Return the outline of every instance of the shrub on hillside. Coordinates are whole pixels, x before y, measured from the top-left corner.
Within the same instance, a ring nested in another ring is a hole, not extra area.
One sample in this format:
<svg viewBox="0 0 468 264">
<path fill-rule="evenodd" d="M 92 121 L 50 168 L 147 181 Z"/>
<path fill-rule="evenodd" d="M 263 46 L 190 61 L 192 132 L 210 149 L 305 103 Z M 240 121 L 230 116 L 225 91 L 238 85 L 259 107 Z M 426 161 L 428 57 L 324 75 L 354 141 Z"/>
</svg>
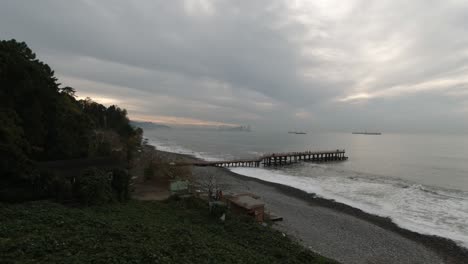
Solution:
<svg viewBox="0 0 468 264">
<path fill-rule="evenodd" d="M 77 178 L 74 184 L 74 194 L 77 200 L 82 204 L 87 206 L 92 205 L 104 204 L 113 201 L 113 194 L 111 182 L 111 177 L 109 174 L 95 168 L 91 168 L 84 172 L 81 176 Z"/>
<path fill-rule="evenodd" d="M 73 199 L 73 188 L 72 183 L 69 178 L 57 176 L 58 175 L 53 174 L 52 177 L 49 182 L 48 191 L 47 195 L 52 195 L 55 200 L 61 202 L 67 201 Z"/>
<path fill-rule="evenodd" d="M 60 202 L 67 200 L 73 199 L 72 186 L 71 180 L 67 177 L 65 177 L 58 175 L 52 171 L 44 170 L 39 172 L 34 179 L 33 185 L 34 189 L 33 190 L 34 194 L 37 198 L 48 199 L 52 198 L 53 199 Z"/>
<path fill-rule="evenodd" d="M 116 198 L 119 202 L 123 202 L 129 200 L 130 196 L 129 192 L 130 178 L 130 174 L 129 174 L 124 170 L 120 169 L 116 169 L 112 171 L 112 179 L 111 183 L 114 194 Z"/>
</svg>

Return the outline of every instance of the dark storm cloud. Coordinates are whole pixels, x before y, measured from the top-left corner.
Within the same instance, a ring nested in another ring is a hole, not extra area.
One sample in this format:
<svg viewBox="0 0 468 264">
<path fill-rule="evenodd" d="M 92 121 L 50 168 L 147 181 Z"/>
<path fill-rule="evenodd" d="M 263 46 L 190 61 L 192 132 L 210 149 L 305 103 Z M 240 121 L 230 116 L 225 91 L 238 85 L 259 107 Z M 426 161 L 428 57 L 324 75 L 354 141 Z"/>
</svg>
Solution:
<svg viewBox="0 0 468 264">
<path fill-rule="evenodd" d="M 250 123 L 263 128 L 280 127 L 315 128 L 349 130 L 358 126 L 397 131 L 416 129 L 415 123 L 425 130 L 440 130 L 441 125 L 452 131 L 467 129 L 468 38 L 467 29 L 468 6 L 460 1 L 280 1 L 94 1 L 76 1 L 3 1 L 0 5 L 0 35 L 2 39 L 14 38 L 25 41 L 47 62 L 55 69 L 63 84 L 74 86 L 82 96 L 91 96 L 106 103 L 117 103 L 129 109 L 130 117 L 161 120 L 178 117 L 182 123 L 191 120 L 238 124 Z"/>
</svg>

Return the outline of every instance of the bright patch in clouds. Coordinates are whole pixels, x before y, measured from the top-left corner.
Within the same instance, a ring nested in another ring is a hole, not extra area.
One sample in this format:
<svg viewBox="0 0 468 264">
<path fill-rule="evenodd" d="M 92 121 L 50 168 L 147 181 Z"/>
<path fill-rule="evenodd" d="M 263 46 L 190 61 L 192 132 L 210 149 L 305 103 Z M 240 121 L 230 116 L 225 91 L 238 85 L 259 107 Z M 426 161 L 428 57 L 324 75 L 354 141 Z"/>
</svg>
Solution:
<svg viewBox="0 0 468 264">
<path fill-rule="evenodd" d="M 359 100 L 362 100 L 372 98 L 372 95 L 365 93 L 358 93 L 360 94 L 356 94 L 345 97 L 341 99 L 339 99 L 339 101 L 344 102 Z"/>
<path fill-rule="evenodd" d="M 192 15 L 213 15 L 215 12 L 215 8 L 210 0 L 185 0 L 184 3 L 184 7 L 187 14 Z"/>
<path fill-rule="evenodd" d="M 453 95 L 464 96 L 468 95 L 468 77 L 462 76 L 457 77 L 438 79 L 412 85 L 400 85 L 380 90 L 370 93 L 361 93 L 355 94 L 339 99 L 339 101 L 344 102 L 367 99 L 389 97 L 394 97 L 403 96 L 409 94 L 413 94 L 422 92 L 433 91 L 444 92 L 445 95 Z"/>
<path fill-rule="evenodd" d="M 188 126 L 186 125 L 193 126 L 238 126 L 235 124 L 226 123 L 220 122 L 215 122 L 196 119 L 180 117 L 168 116 L 163 116 L 153 115 L 149 116 L 145 115 L 135 115 L 135 120 L 149 121 L 157 123 L 173 125 L 180 126 Z"/>
<path fill-rule="evenodd" d="M 312 114 L 306 111 L 302 110 L 299 111 L 294 114 L 295 118 L 300 119 L 311 119 L 313 117 Z"/>
<path fill-rule="evenodd" d="M 468 131 L 468 118 L 465 111 L 468 98 L 468 1 L 385 0 L 373 1 L 351 0 L 257 0 L 253 1 L 201 0 L 168 1 L 156 0 L 129 1 L 121 0 L 83 1 L 45 1 L 32 1 L 26 5 L 20 1 L 1 1 L 0 6 L 0 34 L 3 39 L 13 38 L 24 41 L 47 63 L 54 69 L 61 83 L 75 88 L 79 97 L 89 96 L 103 104 L 116 104 L 128 110 L 130 118 L 153 120 L 175 124 L 209 125 L 222 124 L 251 124 L 254 129 L 288 129 L 304 125 L 312 129 L 350 131 L 358 124 L 363 127 L 374 127 L 381 131 L 412 131 L 416 119 L 426 130 Z"/>
</svg>

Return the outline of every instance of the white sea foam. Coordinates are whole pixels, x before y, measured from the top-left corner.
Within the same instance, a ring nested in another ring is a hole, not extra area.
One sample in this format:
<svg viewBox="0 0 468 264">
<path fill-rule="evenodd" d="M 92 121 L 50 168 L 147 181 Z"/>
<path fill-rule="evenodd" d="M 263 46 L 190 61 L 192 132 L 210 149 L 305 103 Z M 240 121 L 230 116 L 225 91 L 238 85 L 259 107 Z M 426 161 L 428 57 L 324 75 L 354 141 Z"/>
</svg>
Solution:
<svg viewBox="0 0 468 264">
<path fill-rule="evenodd" d="M 390 217 L 397 225 L 419 233 L 439 236 L 451 239 L 463 246 L 468 248 L 468 192 L 448 190 L 409 183 L 402 180 L 368 175 L 357 172 L 341 170 L 333 165 L 321 164 L 306 164 L 299 170 L 289 167 L 279 170 L 274 170 L 258 168 L 232 168 L 231 171 L 239 174 L 293 187 L 309 193 L 314 193 L 321 197 L 337 201 L 379 216 Z M 212 161 L 230 159 L 231 155 L 221 156 L 210 153 L 198 152 L 180 146 L 171 141 L 162 139 L 151 139 L 150 144 L 163 151 L 189 155 L 202 159 Z M 248 154 L 258 154 L 256 151 Z"/>
<path fill-rule="evenodd" d="M 198 152 L 192 150 L 178 145 L 168 140 L 163 140 L 149 139 L 149 144 L 153 146 L 158 150 L 175 153 L 180 154 L 189 155 L 203 160 L 210 161 L 216 161 L 221 160 L 224 158 L 215 157 L 214 155 L 210 155 L 210 153 Z"/>
<path fill-rule="evenodd" d="M 437 189 L 420 185 L 408 184 L 400 180 L 362 177 L 348 177 L 341 175 L 332 176 L 330 175 L 313 177 L 304 175 L 289 175 L 277 170 L 269 170 L 258 168 L 231 168 L 233 172 L 267 181 L 290 186 L 310 193 L 314 193 L 321 197 L 334 200 L 363 210 L 369 213 L 391 218 L 397 225 L 419 233 L 440 236 L 454 240 L 460 245 L 468 248 L 468 193 L 457 191 Z"/>
</svg>

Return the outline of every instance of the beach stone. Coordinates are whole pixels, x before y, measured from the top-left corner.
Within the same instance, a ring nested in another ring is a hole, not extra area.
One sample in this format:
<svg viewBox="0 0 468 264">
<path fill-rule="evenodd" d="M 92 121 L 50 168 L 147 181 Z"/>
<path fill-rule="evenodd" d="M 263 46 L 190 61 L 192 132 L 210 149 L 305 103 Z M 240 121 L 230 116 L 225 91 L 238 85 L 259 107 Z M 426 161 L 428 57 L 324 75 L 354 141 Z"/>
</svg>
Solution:
<svg viewBox="0 0 468 264">
<path fill-rule="evenodd" d="M 217 180 L 228 192 L 249 192 L 260 196 L 266 204 L 266 208 L 274 213 L 282 216 L 284 220 L 273 226 L 279 230 L 298 239 L 303 245 L 318 253 L 344 263 L 377 263 L 381 264 L 390 263 L 414 264 L 445 263 L 441 256 L 431 249 L 416 241 L 404 237 L 397 233 L 355 216 L 342 212 L 338 209 L 315 205 L 304 199 L 287 194 L 270 184 L 265 184 L 260 181 L 241 176 L 236 176 L 232 173 L 224 169 L 205 167 L 194 167 L 193 172 L 194 177 L 205 177 L 209 175 L 215 175 Z"/>
</svg>

